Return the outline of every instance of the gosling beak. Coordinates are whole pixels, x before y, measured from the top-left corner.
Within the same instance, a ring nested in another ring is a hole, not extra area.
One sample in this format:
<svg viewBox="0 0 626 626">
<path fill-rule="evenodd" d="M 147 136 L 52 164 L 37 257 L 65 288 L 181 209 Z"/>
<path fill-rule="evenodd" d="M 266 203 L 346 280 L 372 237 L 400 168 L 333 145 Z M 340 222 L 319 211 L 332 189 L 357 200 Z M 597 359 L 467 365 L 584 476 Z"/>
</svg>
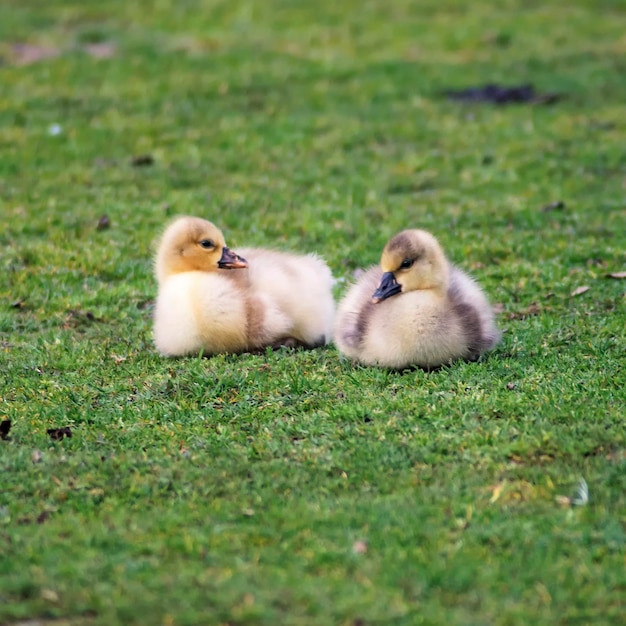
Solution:
<svg viewBox="0 0 626 626">
<path fill-rule="evenodd" d="M 222 254 L 220 259 L 218 262 L 218 268 L 223 269 L 228 269 L 247 268 L 248 264 L 246 260 L 238 255 L 234 252 L 229 249 L 228 247 L 224 246 L 222 250 Z"/>
<path fill-rule="evenodd" d="M 372 297 L 372 303 L 376 304 L 388 298 L 401 292 L 401 285 L 396 280 L 392 271 L 384 273 L 379 286 Z"/>
</svg>

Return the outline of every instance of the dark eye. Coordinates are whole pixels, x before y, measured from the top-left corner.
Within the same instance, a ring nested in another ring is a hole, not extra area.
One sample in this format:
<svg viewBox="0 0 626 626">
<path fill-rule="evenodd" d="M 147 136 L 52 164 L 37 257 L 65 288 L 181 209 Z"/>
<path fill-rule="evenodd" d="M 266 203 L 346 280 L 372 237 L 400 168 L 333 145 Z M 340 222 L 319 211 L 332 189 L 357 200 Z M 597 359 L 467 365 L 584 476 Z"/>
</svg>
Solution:
<svg viewBox="0 0 626 626">
<path fill-rule="evenodd" d="M 215 243 L 210 239 L 204 239 L 200 241 L 200 246 L 206 249 L 210 249 L 215 248 Z"/>
<path fill-rule="evenodd" d="M 414 261 L 414 260 L 406 258 L 401 262 L 400 269 L 407 269 L 411 267 L 413 265 Z"/>
</svg>

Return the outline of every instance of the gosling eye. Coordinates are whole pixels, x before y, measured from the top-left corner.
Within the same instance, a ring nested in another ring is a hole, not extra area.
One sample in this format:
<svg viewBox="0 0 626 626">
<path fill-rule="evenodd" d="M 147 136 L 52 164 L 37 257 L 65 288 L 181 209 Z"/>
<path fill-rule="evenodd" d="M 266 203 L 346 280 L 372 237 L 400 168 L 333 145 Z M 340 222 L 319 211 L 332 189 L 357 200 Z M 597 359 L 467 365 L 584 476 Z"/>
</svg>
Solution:
<svg viewBox="0 0 626 626">
<path fill-rule="evenodd" d="M 210 239 L 204 239 L 199 242 L 199 243 L 202 248 L 207 249 L 212 249 L 216 247 L 214 242 Z"/>
<path fill-rule="evenodd" d="M 407 269 L 411 267 L 414 263 L 414 259 L 405 258 L 400 265 L 400 269 Z"/>
</svg>

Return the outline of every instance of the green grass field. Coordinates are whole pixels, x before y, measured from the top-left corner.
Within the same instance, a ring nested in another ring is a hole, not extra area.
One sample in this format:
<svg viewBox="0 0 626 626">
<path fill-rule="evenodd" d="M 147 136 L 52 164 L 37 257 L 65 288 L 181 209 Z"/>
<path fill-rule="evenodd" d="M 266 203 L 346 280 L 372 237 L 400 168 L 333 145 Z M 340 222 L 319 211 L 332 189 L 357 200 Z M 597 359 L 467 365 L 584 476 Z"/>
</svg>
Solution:
<svg viewBox="0 0 626 626">
<path fill-rule="evenodd" d="M 626 317 L 624 280 L 609 276 L 626 271 L 626 7 L 621 0 L 463 2 L 459 0 L 309 2 L 294 0 L 26 1 L 0 3 L 0 418 L 13 421 L 8 440 L 0 443 L 0 624 L 111 625 L 532 626 L 621 624 L 626 610 Z M 256 245 L 321 253 L 335 273 L 339 298 L 357 269 L 377 262 L 386 239 L 405 227 L 422 227 L 436 234 L 452 260 L 479 280 L 498 309 L 503 341 L 478 363 L 457 363 L 436 372 L 397 372 L 353 366 L 334 349 L 168 360 L 157 356 L 151 338 L 153 244 L 168 219 L 177 213 L 203 216 L 223 227 L 231 247 Z M 489 83 L 532 83 L 539 93 L 560 93 L 557 103 L 498 105 L 451 102 L 441 92 Z M 73 437 L 54 441 L 46 431 L 68 425 Z M 589 488 L 588 503 L 573 503 L 582 478 Z"/>
</svg>

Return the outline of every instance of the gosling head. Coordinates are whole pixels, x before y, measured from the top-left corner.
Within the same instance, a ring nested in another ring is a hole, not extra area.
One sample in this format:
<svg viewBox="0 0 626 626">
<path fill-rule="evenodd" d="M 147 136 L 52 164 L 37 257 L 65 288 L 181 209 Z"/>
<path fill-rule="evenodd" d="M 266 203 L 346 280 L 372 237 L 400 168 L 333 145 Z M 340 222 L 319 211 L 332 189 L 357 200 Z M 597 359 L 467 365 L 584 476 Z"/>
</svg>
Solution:
<svg viewBox="0 0 626 626">
<path fill-rule="evenodd" d="M 448 262 L 442 249 L 435 237 L 423 230 L 414 229 L 404 231 L 394 236 L 386 245 L 381 256 L 381 267 L 384 273 L 380 285 L 372 297 L 372 303 L 378 303 L 397 294 L 417 290 L 423 290 L 430 289 L 443 291 L 447 289 L 449 278 L 449 269 Z"/>
<path fill-rule="evenodd" d="M 248 264 L 245 260 L 227 247 L 222 233 L 215 225 L 208 221 L 197 217 L 180 217 L 170 224 L 163 234 L 159 246 L 156 259 L 156 274 L 159 282 L 172 275 L 190 271 L 215 271 L 226 269 L 246 268 Z"/>
</svg>

